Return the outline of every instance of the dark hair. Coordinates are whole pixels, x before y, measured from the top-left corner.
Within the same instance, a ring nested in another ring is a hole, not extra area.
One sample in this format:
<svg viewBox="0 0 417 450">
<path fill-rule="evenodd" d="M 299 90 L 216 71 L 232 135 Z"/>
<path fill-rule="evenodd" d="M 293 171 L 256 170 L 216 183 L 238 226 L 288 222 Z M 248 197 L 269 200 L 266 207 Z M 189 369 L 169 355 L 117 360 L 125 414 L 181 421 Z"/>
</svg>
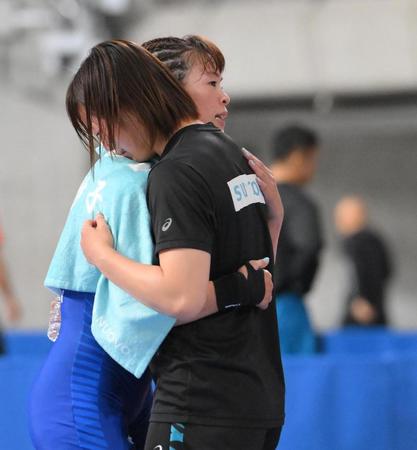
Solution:
<svg viewBox="0 0 417 450">
<path fill-rule="evenodd" d="M 182 121 L 195 119 L 199 116 L 194 102 L 166 67 L 156 58 L 146 50 L 133 42 L 121 40 L 113 40 L 101 43 L 92 48 L 88 57 L 84 60 L 69 86 L 67 92 L 66 101 L 67 113 L 78 135 L 90 153 L 90 164 L 95 160 L 95 146 L 99 144 L 99 137 L 94 135 L 92 127 L 92 118 L 96 116 L 99 121 L 99 134 L 102 134 L 102 123 L 108 131 L 109 150 L 115 149 L 115 128 L 123 115 L 128 114 L 139 121 L 147 129 L 151 147 L 158 136 L 169 139 Z M 84 106 L 86 115 L 84 123 L 81 116 L 80 105 Z"/>
<path fill-rule="evenodd" d="M 274 160 L 284 160 L 295 150 L 310 151 L 317 148 L 319 144 L 319 139 L 317 134 L 311 129 L 305 126 L 297 124 L 291 124 L 277 131 L 273 139 L 273 144 L 272 155 Z"/>
<path fill-rule="evenodd" d="M 203 70 L 207 70 L 222 73 L 225 67 L 225 59 L 219 48 L 211 41 L 203 37 L 196 35 L 187 35 L 182 38 L 174 37 L 167 37 L 157 38 L 143 43 L 142 46 L 154 55 L 170 69 L 178 81 L 182 81 L 192 66 L 196 63 L 201 63 Z"/>
</svg>

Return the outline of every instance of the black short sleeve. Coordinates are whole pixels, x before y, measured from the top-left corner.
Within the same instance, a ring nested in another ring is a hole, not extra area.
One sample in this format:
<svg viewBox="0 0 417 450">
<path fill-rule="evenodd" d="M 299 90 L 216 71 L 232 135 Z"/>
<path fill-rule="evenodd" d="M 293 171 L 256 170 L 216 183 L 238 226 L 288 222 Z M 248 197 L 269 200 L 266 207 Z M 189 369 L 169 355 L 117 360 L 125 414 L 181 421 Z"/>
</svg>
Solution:
<svg viewBox="0 0 417 450">
<path fill-rule="evenodd" d="M 204 179 L 190 166 L 182 162 L 169 160 L 161 162 L 154 167 L 149 176 L 148 193 L 148 204 L 150 211 L 155 244 L 155 255 L 162 250 L 172 248 L 192 248 L 202 250 L 211 253 L 214 240 L 215 226 L 215 217 L 214 204 L 211 191 Z"/>
</svg>

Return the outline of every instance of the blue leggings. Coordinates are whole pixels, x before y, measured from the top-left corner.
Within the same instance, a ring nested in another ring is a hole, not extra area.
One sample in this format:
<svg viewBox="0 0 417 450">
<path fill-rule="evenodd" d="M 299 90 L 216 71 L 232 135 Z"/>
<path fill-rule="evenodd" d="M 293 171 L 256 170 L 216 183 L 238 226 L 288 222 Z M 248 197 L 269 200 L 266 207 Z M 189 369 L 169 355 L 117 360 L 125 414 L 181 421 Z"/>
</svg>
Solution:
<svg viewBox="0 0 417 450">
<path fill-rule="evenodd" d="M 52 450 L 99 449 L 120 450 L 143 449 L 147 431 L 152 399 L 151 378 L 148 370 L 140 379 L 136 378 L 113 360 L 97 343 L 91 333 L 91 323 L 94 294 L 69 291 L 65 291 L 62 306 L 62 323 L 60 333 L 47 358 L 33 387 L 30 402 L 30 428 L 32 440 L 36 450 Z"/>
</svg>

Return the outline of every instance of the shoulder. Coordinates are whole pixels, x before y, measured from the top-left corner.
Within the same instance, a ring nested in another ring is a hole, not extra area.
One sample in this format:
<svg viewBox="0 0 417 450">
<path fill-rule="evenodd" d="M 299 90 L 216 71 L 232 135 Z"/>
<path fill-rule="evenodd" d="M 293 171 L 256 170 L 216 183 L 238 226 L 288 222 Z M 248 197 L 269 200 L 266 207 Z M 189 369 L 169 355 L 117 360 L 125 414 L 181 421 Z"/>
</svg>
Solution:
<svg viewBox="0 0 417 450">
<path fill-rule="evenodd" d="M 148 176 L 150 168 L 150 163 L 143 163 L 139 164 L 127 158 L 103 155 L 89 172 L 80 187 L 74 200 L 73 205 L 77 204 L 81 205 L 88 204 L 101 205 L 100 207 L 107 211 L 116 209 L 129 204 L 142 204 L 146 199 L 146 192 Z"/>
<path fill-rule="evenodd" d="M 151 169 L 151 164 L 147 162 L 145 163 L 139 163 L 124 157 L 118 156 L 105 156 L 96 163 L 92 171 L 92 176 L 94 177 L 94 181 L 101 179 L 112 185 L 116 189 L 124 189 L 128 186 L 132 186 L 140 188 L 146 185 L 149 173 Z"/>
<path fill-rule="evenodd" d="M 194 142 L 199 145 L 193 145 L 193 149 L 198 149 L 201 151 L 194 153 L 203 155 L 207 154 L 208 157 L 215 157 L 218 152 L 223 152 L 224 154 L 229 156 L 235 152 L 241 157 L 242 155 L 241 148 L 229 135 L 214 127 L 204 129 L 195 134 Z"/>
<path fill-rule="evenodd" d="M 169 176 L 172 174 L 186 170 L 186 165 L 184 161 L 177 159 L 166 157 L 155 164 L 152 168 L 149 173 L 149 182 L 150 182 L 161 177 Z"/>
<path fill-rule="evenodd" d="M 180 159 L 184 157 L 188 158 L 191 161 L 196 161 L 215 158 L 219 151 L 227 154 L 234 150 L 240 153 L 240 147 L 236 144 L 232 138 L 222 131 L 210 124 L 206 124 L 191 128 L 185 132 L 183 134 L 181 138 L 168 156 L 171 158 L 175 158 Z"/>
<path fill-rule="evenodd" d="M 374 248 L 380 249 L 385 247 L 385 240 L 380 233 L 380 232 L 370 228 L 367 228 L 363 230 L 360 234 L 363 245 L 367 245 Z"/>
<path fill-rule="evenodd" d="M 286 184 L 278 184 L 278 188 L 283 201 L 285 207 L 295 211 L 304 211 L 316 214 L 318 209 L 316 203 L 313 199 L 305 190 L 300 187 L 296 185 L 290 184 L 284 183 Z"/>
<path fill-rule="evenodd" d="M 360 231 L 345 237 L 344 242 L 345 247 L 348 251 L 364 253 L 369 247 L 369 239 L 367 235 L 362 232 L 364 231 Z"/>
<path fill-rule="evenodd" d="M 151 190 L 157 187 L 159 189 L 171 189 L 175 187 L 175 190 L 179 190 L 181 186 L 188 186 L 203 183 L 204 178 L 192 160 L 184 158 L 185 159 L 176 159 L 166 158 L 155 165 L 152 169 L 149 175 L 148 188 Z"/>
</svg>

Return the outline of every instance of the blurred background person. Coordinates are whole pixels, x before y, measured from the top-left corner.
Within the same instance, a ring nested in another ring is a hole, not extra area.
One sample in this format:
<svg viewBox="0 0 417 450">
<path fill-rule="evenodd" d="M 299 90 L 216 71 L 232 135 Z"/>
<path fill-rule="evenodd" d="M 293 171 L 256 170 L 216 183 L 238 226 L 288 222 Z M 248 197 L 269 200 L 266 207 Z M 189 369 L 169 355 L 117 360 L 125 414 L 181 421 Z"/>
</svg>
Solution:
<svg viewBox="0 0 417 450">
<path fill-rule="evenodd" d="M 302 125 L 294 124 L 281 129 L 277 132 L 273 145 L 273 162 L 270 168 L 277 183 L 284 207 L 284 220 L 279 240 L 274 274 L 276 302 L 281 346 L 282 353 L 313 353 L 316 349 L 316 340 L 305 305 L 304 298 L 311 288 L 319 265 L 319 256 L 323 241 L 318 208 L 315 202 L 307 193 L 304 188 L 312 179 L 316 170 L 319 147 L 319 139 L 314 131 Z"/>
<path fill-rule="evenodd" d="M 362 326 L 383 325 L 387 324 L 385 305 L 385 294 L 388 282 L 392 274 L 392 266 L 390 253 L 382 237 L 373 229 L 369 226 L 367 208 L 363 199 L 356 196 L 347 196 L 340 199 L 334 210 L 334 219 L 336 228 L 341 237 L 342 248 L 350 266 L 350 285 L 346 300 L 346 306 L 342 325 L 358 325 Z"/>
<path fill-rule="evenodd" d="M 6 308 L 7 318 L 10 323 L 14 323 L 18 321 L 21 315 L 20 307 L 11 285 L 3 253 L 3 247 L 4 237 L 1 227 L 0 229 L 0 287 L 1 293 L 4 299 Z M 0 329 L 0 354 L 5 353 L 5 348 L 2 334 Z"/>
</svg>

